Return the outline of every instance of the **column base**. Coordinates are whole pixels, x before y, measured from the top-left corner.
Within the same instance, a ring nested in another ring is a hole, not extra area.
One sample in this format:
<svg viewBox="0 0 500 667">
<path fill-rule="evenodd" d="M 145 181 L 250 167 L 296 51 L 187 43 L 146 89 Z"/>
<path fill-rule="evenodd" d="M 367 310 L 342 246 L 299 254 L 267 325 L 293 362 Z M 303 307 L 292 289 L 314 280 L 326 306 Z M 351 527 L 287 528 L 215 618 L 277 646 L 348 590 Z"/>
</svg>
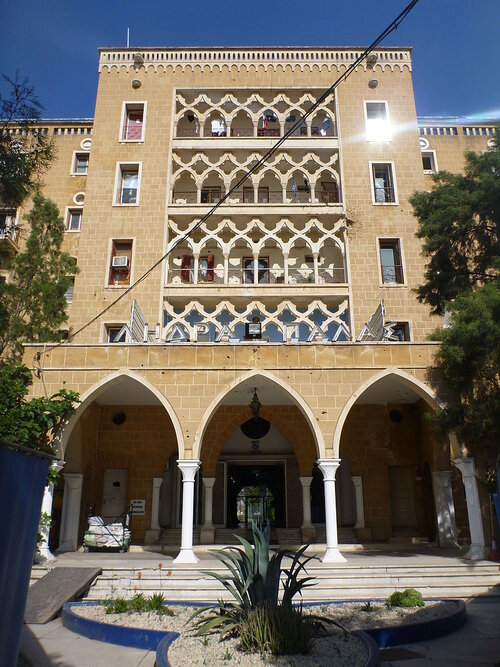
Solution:
<svg viewBox="0 0 500 667">
<path fill-rule="evenodd" d="M 323 556 L 322 555 L 321 561 L 325 563 L 334 562 L 346 562 L 346 558 L 342 555 L 337 547 L 331 547 L 327 548 Z"/>
<path fill-rule="evenodd" d="M 316 536 L 316 529 L 314 525 L 306 525 L 301 527 L 301 538 L 303 543 L 311 543 L 315 540 Z"/>
<path fill-rule="evenodd" d="M 199 561 L 198 557 L 194 553 L 193 548 L 181 548 L 180 552 L 174 560 L 173 563 L 177 564 L 182 563 L 198 563 Z"/>
<path fill-rule="evenodd" d="M 159 543 L 159 539 L 161 534 L 161 530 L 157 529 L 149 529 L 145 531 L 144 542 L 147 545 L 155 545 Z"/>
<path fill-rule="evenodd" d="M 484 547 L 478 544 L 472 544 L 467 552 L 464 557 L 465 558 L 471 560 L 482 560 L 485 558 Z"/>
<path fill-rule="evenodd" d="M 44 548 L 41 548 L 37 553 L 35 557 L 35 562 L 42 565 L 47 563 L 56 560 L 56 557 L 52 553 L 48 547 Z"/>
<path fill-rule="evenodd" d="M 215 538 L 215 528 L 207 526 L 207 527 L 202 526 L 200 529 L 200 544 L 214 544 Z"/>
<path fill-rule="evenodd" d="M 74 552 L 77 550 L 74 545 L 70 542 L 67 541 L 60 545 L 56 551 L 56 554 L 64 553 L 69 552 Z"/>
</svg>

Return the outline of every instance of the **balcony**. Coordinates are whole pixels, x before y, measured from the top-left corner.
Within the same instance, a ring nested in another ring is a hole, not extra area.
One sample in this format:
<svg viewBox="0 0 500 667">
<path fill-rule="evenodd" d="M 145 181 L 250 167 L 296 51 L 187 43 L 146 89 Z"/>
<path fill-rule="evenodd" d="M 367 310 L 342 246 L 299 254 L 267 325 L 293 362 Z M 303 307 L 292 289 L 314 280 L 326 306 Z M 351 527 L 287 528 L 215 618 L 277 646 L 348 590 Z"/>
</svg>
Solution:
<svg viewBox="0 0 500 667">
<path fill-rule="evenodd" d="M 18 240 L 18 227 L 16 223 L 16 216 L 15 211 L 13 213 L 3 214 L 0 213 L 0 248 L 9 254 L 13 254 L 17 253 L 19 249 Z"/>
<path fill-rule="evenodd" d="M 253 267 L 227 267 L 227 268 L 199 269 L 197 276 L 193 267 L 183 268 L 170 268 L 168 272 L 168 285 L 188 288 L 199 287 L 204 289 L 214 286 L 236 287 L 240 286 L 257 288 L 277 285 L 287 287 L 305 286 L 312 287 L 334 285 L 345 285 L 345 272 L 343 267 L 319 267 L 316 281 L 313 268 L 292 268 L 272 269 L 261 265 L 255 273 Z"/>
</svg>

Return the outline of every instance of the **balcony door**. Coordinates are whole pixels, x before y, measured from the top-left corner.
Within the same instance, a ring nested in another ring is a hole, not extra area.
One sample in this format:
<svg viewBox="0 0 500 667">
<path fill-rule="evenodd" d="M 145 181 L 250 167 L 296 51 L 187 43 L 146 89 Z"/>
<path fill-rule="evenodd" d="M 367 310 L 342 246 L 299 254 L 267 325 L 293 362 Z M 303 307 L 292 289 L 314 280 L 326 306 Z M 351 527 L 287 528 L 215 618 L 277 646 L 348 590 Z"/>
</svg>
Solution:
<svg viewBox="0 0 500 667">
<path fill-rule="evenodd" d="M 258 284 L 265 284 L 269 283 L 269 257 L 262 257 L 257 260 Z M 254 284 L 255 269 L 254 258 L 243 258 L 243 282 L 246 284 Z"/>
</svg>

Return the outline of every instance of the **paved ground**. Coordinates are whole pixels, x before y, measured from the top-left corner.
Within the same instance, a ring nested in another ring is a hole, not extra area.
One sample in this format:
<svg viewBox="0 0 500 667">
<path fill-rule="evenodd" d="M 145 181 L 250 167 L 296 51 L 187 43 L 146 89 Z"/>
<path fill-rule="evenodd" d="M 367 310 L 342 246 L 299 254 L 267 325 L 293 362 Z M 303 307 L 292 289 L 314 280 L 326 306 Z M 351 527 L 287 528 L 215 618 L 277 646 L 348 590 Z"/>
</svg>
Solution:
<svg viewBox="0 0 500 667">
<path fill-rule="evenodd" d="M 467 602 L 468 622 L 464 628 L 442 638 L 427 642 L 388 649 L 382 653 L 383 667 L 418 667 L 425 664 L 434 667 L 465 667 L 500 666 L 500 597 L 479 596 Z M 114 667 L 153 667 L 155 659 L 154 653 L 138 649 L 125 648 L 86 639 L 62 627 L 61 620 L 57 619 L 45 625 L 24 626 L 21 641 L 21 651 L 24 658 L 20 660 L 19 667 Z"/>
<path fill-rule="evenodd" d="M 327 563 L 325 567 L 331 566 L 348 568 L 352 566 L 407 566 L 446 565 L 455 563 L 468 564 L 473 568 L 475 562 L 468 561 L 463 558 L 463 552 L 457 549 L 445 549 L 421 548 L 410 546 L 406 552 L 400 548 L 388 549 L 370 549 L 361 551 L 345 552 L 346 562 L 342 563 Z M 173 561 L 179 550 L 175 549 L 160 553 L 144 550 L 134 550 L 123 554 L 117 553 L 97 553 L 69 552 L 60 554 L 52 565 L 76 567 L 129 568 L 157 568 L 160 562 L 169 569 L 184 568 L 198 569 L 201 564 L 182 564 L 176 565 Z M 219 564 L 210 551 L 202 548 L 194 547 L 203 568 Z M 312 545 L 309 552 L 321 555 L 324 551 L 324 545 Z M 314 561 L 314 565 L 321 565 L 320 561 Z"/>
</svg>

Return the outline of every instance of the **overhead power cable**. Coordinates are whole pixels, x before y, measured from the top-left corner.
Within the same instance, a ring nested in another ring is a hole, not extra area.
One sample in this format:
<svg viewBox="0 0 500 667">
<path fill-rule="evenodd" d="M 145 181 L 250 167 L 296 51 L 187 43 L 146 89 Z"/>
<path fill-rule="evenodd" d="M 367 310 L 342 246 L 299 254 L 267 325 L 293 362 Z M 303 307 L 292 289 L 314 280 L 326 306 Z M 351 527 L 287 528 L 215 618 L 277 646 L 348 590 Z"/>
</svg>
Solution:
<svg viewBox="0 0 500 667">
<path fill-rule="evenodd" d="M 248 178 L 259 170 L 267 161 L 299 127 L 303 125 L 305 121 L 335 90 L 342 82 L 346 80 L 377 46 L 393 32 L 397 29 L 402 22 L 414 8 L 420 0 L 412 0 L 405 8 L 383 31 L 353 62 L 319 98 L 315 101 L 307 111 L 302 114 L 284 134 L 237 182 L 215 205 L 183 235 L 179 237 L 159 259 L 131 285 L 102 310 L 74 332 L 65 340 L 55 344 L 42 352 L 38 352 L 35 356 L 38 362 L 42 354 L 47 355 L 52 350 L 69 342 L 111 310 L 117 303 L 123 299 L 142 282 L 180 245 L 197 229 L 211 217 L 217 210 Z"/>
</svg>

